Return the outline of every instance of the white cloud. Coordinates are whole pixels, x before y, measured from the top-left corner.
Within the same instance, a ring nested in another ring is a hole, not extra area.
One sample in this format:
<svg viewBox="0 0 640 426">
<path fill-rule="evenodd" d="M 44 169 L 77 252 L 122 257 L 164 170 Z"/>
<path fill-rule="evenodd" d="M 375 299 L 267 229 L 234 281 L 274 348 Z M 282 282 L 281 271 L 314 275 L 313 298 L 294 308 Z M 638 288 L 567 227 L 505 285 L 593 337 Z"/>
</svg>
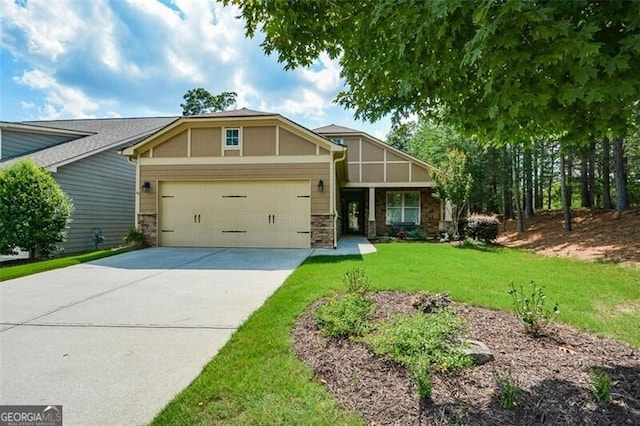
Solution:
<svg viewBox="0 0 640 426">
<path fill-rule="evenodd" d="M 75 39 L 80 30 L 84 25 L 83 17 L 78 14 L 79 8 L 70 1 L 58 0 L 60 1 L 42 2 L 34 1 L 29 3 L 27 7 L 23 7 L 15 2 L 2 1 L 4 25 L 14 28 L 19 28 L 25 35 L 28 40 L 27 49 L 28 53 L 46 58 L 50 60 L 55 60 L 67 51 L 69 42 Z M 15 56 L 25 54 L 14 49 L 9 44 L 8 47 Z M 5 44 L 5 37 L 3 33 L 3 47 Z"/>
<path fill-rule="evenodd" d="M 278 112 L 284 115 L 294 115 L 301 116 L 316 122 L 323 120 L 325 116 L 325 110 L 328 105 L 327 100 L 310 89 L 305 88 L 301 88 L 292 92 L 292 96 L 278 103 L 273 103 L 265 102 L 266 111 Z"/>
<path fill-rule="evenodd" d="M 74 117 L 75 118 L 94 118 L 95 114 L 90 113 L 99 110 L 99 104 L 91 100 L 83 93 L 77 89 L 59 84 L 54 77 L 38 69 L 24 72 L 22 76 L 13 78 L 15 82 L 33 89 L 42 91 L 45 95 L 45 103 L 43 107 L 39 108 L 40 114 L 40 119 L 53 119 Z"/>
<path fill-rule="evenodd" d="M 35 107 L 35 103 L 31 102 L 21 101 L 20 104 L 22 109 L 29 110 L 27 109 L 32 109 Z"/>
<path fill-rule="evenodd" d="M 326 94 L 330 94 L 334 95 L 335 93 L 343 83 L 340 76 L 341 69 L 338 60 L 332 60 L 327 53 L 322 53 L 317 62 L 316 66 L 321 66 L 320 70 L 314 70 L 314 67 L 310 68 L 301 69 L 298 71 L 301 75 L 303 79 L 311 83 L 318 90 Z"/>
</svg>

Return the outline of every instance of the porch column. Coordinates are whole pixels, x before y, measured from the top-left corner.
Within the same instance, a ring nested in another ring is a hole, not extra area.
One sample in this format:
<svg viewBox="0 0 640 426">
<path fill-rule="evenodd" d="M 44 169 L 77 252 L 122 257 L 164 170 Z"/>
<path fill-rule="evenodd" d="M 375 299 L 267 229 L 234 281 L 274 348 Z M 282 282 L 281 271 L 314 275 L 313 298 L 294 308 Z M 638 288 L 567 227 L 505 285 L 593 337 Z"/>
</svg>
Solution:
<svg viewBox="0 0 640 426">
<path fill-rule="evenodd" d="M 370 238 L 375 238 L 377 234 L 376 229 L 376 215 L 375 217 L 376 210 L 375 187 L 369 187 L 369 202 L 368 221 L 368 225 L 367 230 L 368 228 L 367 237 Z"/>
</svg>

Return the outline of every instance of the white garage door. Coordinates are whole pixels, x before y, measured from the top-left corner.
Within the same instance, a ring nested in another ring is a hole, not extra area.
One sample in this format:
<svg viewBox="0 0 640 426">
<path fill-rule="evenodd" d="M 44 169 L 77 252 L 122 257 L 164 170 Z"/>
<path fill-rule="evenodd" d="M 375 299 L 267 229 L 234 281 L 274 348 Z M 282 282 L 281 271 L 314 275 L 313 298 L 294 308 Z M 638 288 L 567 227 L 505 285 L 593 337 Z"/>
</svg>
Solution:
<svg viewBox="0 0 640 426">
<path fill-rule="evenodd" d="M 159 241 L 161 246 L 230 247 L 255 247 L 310 248 L 310 181 L 231 181 L 217 182 L 203 181 L 201 182 L 160 182 L 159 217 Z"/>
</svg>

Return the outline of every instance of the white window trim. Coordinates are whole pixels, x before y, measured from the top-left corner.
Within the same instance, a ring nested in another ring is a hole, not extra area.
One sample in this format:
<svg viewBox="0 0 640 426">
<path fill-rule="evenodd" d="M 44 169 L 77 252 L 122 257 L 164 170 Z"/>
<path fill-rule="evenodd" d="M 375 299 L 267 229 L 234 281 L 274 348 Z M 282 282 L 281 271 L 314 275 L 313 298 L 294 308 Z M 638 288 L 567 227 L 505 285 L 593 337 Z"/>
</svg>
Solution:
<svg viewBox="0 0 640 426">
<path fill-rule="evenodd" d="M 230 127 L 228 128 L 224 128 L 223 131 L 223 145 L 225 150 L 240 150 L 242 145 L 242 128 L 238 127 Z M 237 130 L 238 132 L 238 145 L 228 145 L 227 142 L 227 131 L 229 131 L 230 130 Z"/>
<path fill-rule="evenodd" d="M 404 218 L 405 214 L 405 194 L 410 193 L 418 193 L 418 213 L 416 225 L 420 225 L 421 219 L 421 195 L 420 191 L 387 191 L 385 195 L 385 223 L 390 226 L 392 222 L 389 220 L 388 209 L 389 208 L 388 203 L 388 194 L 395 193 L 401 193 L 402 195 L 402 221 L 400 222 L 405 222 Z M 414 206 L 410 208 L 415 208 Z"/>
</svg>

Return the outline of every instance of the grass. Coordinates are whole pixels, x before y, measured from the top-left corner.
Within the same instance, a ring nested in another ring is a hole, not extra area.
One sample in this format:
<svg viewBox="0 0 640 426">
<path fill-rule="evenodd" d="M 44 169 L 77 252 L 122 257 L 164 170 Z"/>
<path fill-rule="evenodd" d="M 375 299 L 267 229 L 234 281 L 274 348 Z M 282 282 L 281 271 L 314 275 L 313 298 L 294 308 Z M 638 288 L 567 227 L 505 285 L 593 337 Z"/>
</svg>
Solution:
<svg viewBox="0 0 640 426">
<path fill-rule="evenodd" d="M 563 259 L 549 259 L 521 251 L 508 249 L 472 250 L 432 244 L 384 244 L 378 246 L 378 252 L 364 257 L 315 257 L 309 259 L 295 271 L 267 302 L 238 329 L 227 344 L 192 383 L 159 413 L 154 421 L 156 425 L 226 424 L 231 425 L 260 424 L 342 424 L 364 424 L 357 414 L 340 408 L 335 400 L 322 385 L 313 379 L 313 372 L 296 358 L 290 330 L 298 316 L 316 299 L 344 289 L 341 279 L 346 271 L 362 266 L 372 281 L 373 289 L 448 291 L 455 300 L 491 308 L 511 311 L 511 298 L 508 293 L 510 283 L 527 283 L 532 280 L 544 287 L 550 304 L 557 301 L 561 310 L 559 321 L 640 347 L 640 270 L 607 264 L 588 263 Z"/>
<path fill-rule="evenodd" d="M 51 259 L 41 261 L 26 263 L 10 266 L 4 266 L 0 267 L 0 281 L 4 281 L 30 275 L 37 273 L 83 263 L 118 254 L 131 250 L 128 248 L 117 248 L 115 249 L 108 249 L 84 253 Z"/>
</svg>

